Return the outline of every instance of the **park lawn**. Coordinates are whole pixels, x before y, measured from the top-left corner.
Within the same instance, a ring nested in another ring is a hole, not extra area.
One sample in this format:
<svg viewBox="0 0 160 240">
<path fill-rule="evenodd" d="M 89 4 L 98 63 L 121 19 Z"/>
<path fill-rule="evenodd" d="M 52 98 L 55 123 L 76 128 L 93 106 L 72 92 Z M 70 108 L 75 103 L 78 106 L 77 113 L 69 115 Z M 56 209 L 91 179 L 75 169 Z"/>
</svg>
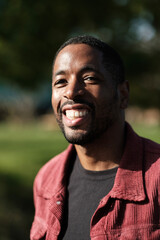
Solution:
<svg viewBox="0 0 160 240">
<path fill-rule="evenodd" d="M 20 125 L 15 125 L 1 124 L 0 127 L 0 172 L 8 174 L 15 175 L 15 177 L 23 179 L 29 186 L 32 184 L 34 176 L 42 165 L 51 158 L 59 153 L 66 148 L 68 144 L 59 130 L 60 129 L 53 130 L 46 128 L 43 124 L 33 123 L 32 124 Z M 140 135 L 153 140 L 160 143 L 160 126 L 150 126 L 139 124 L 132 124 L 134 130 Z"/>
<path fill-rule="evenodd" d="M 32 192 L 32 187 L 34 178 L 41 166 L 51 158 L 65 149 L 68 144 L 65 140 L 60 131 L 56 130 L 48 130 L 41 125 L 35 123 L 28 125 L 15 125 L 1 124 L 0 127 L 0 200 L 0 239 L 7 240 L 29 240 L 29 232 L 33 218 L 34 212 Z"/>
<path fill-rule="evenodd" d="M 59 130 L 55 130 L 47 129 L 44 125 L 36 123 L 21 125 L 0 124 L 0 129 L 0 200 L 0 220 L 1 224 L 0 229 L 0 235 L 3 240 L 14 240 L 29 239 L 29 231 L 32 220 L 33 219 L 34 211 L 32 196 L 32 188 L 34 177 L 41 166 L 51 158 L 65 149 L 68 144 Z M 151 139 L 160 143 L 160 126 L 150 126 L 134 124 L 133 127 L 138 134 Z"/>
<path fill-rule="evenodd" d="M 47 161 L 51 158 L 65 149 L 68 144 L 59 130 L 49 130 L 41 125 L 35 123 L 35 124 L 16 126 L 18 125 L 0 125 L 0 172 L 5 172 L 8 174 L 12 174 L 26 181 L 26 184 L 32 184 L 33 179 L 35 175 L 41 166 Z"/>
<path fill-rule="evenodd" d="M 146 138 L 148 138 L 158 143 L 160 143 L 160 125 L 153 125 L 137 124 L 132 124 L 133 129 L 135 130 L 137 134 Z"/>
</svg>

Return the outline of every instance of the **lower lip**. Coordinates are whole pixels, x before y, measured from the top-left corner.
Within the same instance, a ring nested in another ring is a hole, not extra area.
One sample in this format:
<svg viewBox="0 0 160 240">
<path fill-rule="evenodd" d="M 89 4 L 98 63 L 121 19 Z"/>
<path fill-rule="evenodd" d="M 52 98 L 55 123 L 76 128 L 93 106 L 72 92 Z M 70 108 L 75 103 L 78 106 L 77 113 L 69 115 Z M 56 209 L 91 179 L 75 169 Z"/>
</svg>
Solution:
<svg viewBox="0 0 160 240">
<path fill-rule="evenodd" d="M 63 116 L 63 121 L 64 125 L 68 126 L 69 127 L 74 127 L 79 126 L 87 122 L 89 115 L 88 113 L 86 116 L 77 118 L 75 119 L 70 119 L 66 117 L 68 116 L 64 115 Z"/>
</svg>

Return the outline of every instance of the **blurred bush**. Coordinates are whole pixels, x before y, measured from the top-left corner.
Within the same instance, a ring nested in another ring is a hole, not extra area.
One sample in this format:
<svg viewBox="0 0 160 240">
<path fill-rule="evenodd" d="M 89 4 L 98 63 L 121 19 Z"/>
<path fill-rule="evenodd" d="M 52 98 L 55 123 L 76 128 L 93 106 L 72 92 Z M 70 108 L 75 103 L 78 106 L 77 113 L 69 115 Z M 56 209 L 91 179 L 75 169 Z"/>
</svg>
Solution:
<svg viewBox="0 0 160 240">
<path fill-rule="evenodd" d="M 126 77 L 131 83 L 131 104 L 143 107 L 160 107 L 159 94 L 160 96 L 160 70 L 159 66 L 160 58 L 160 23 L 159 4 L 158 0 L 151 1 L 147 0 L 142 1 L 134 0 L 115 0 L 107 1 L 101 0 L 97 3 L 96 1 L 87 1 L 83 0 L 79 2 L 62 0 L 47 1 L 39 0 L 32 1 L 30 0 L 0 0 L 0 82 L 14 84 L 22 87 L 26 89 L 37 89 L 41 83 L 51 83 L 52 62 L 54 55 L 58 47 L 68 38 L 80 34 L 91 34 L 98 37 L 107 42 L 117 49 L 120 53 L 124 60 L 126 68 Z"/>
</svg>

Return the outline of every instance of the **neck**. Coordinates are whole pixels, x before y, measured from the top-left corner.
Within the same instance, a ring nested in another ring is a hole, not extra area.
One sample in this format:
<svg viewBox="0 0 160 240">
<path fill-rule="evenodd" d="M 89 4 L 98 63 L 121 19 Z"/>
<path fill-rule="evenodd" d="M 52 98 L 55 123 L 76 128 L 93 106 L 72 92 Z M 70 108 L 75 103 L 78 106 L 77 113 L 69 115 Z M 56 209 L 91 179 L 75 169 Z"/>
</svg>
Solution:
<svg viewBox="0 0 160 240">
<path fill-rule="evenodd" d="M 107 130 L 102 136 L 97 139 L 96 139 L 91 143 L 84 145 L 86 146 L 75 145 L 76 150 L 81 163 L 84 168 L 88 170 L 97 171 L 101 171 L 113 168 L 118 166 L 123 152 L 124 144 L 124 123 L 120 126 L 115 126 Z"/>
</svg>

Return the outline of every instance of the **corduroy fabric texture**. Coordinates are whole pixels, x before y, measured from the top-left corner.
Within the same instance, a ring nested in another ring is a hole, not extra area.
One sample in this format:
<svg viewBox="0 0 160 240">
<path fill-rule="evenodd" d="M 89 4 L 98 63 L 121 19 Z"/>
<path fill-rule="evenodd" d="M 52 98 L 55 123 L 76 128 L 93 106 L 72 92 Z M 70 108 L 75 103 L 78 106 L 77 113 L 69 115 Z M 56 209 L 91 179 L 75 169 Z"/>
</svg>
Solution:
<svg viewBox="0 0 160 240">
<path fill-rule="evenodd" d="M 113 188 L 102 200 L 99 205 L 91 220 L 90 236 L 92 240 L 160 240 L 160 145 L 149 140 L 138 136 L 126 122 L 126 140 L 125 149 L 116 176 Z M 61 229 L 61 224 L 63 217 L 63 213 L 67 184 L 67 172 L 69 171 L 71 162 L 75 159 L 75 150 L 73 146 L 69 145 L 68 149 L 51 160 L 43 166 L 37 175 L 34 184 L 35 217 L 32 225 L 30 237 L 31 240 L 37 240 L 41 239 L 52 240 L 57 240 Z"/>
</svg>

